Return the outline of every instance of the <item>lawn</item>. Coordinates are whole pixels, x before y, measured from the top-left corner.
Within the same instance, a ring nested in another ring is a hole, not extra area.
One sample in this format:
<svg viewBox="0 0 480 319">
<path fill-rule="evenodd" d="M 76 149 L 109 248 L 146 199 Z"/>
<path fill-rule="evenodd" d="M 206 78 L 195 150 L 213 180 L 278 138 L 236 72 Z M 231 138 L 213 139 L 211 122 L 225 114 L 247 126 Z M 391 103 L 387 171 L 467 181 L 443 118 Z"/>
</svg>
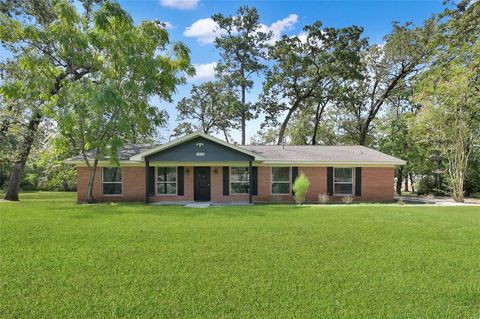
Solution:
<svg viewBox="0 0 480 319">
<path fill-rule="evenodd" d="M 242 207 L 188 208 L 168 206 L 147 206 L 139 204 L 97 205 L 76 205 L 73 194 L 49 193 L 31 193 L 22 195 L 20 203 L 0 203 L 0 318 L 43 318 L 141 317 L 160 318 L 289 318 L 293 317 L 346 318 L 480 318 L 480 207 L 432 207 L 385 205 L 315 206 L 300 207 L 281 205 Z"/>
</svg>

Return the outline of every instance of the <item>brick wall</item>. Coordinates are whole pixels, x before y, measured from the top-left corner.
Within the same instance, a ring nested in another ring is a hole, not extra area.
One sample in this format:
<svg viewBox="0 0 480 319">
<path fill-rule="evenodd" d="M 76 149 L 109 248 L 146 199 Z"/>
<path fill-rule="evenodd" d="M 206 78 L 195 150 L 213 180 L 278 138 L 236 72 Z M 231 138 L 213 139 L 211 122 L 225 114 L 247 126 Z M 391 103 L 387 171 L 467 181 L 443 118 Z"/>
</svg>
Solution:
<svg viewBox="0 0 480 319">
<path fill-rule="evenodd" d="M 368 167 L 362 167 L 362 196 L 354 199 L 356 201 L 393 201 L 394 195 L 394 168 Z M 122 167 L 123 192 L 121 196 L 107 196 L 102 195 L 101 174 L 101 167 L 97 172 L 94 185 L 94 198 L 99 201 L 145 201 L 145 167 Z M 293 202 L 293 195 L 271 195 L 271 167 L 258 167 L 258 195 L 253 197 L 253 202 Z M 299 174 L 303 172 L 310 179 L 310 186 L 307 196 L 308 202 L 318 202 L 318 195 L 327 193 L 327 167 L 299 167 Z M 223 171 L 222 166 L 212 166 L 211 171 L 211 201 L 216 202 L 248 202 L 248 195 L 235 195 L 223 196 Z M 184 195 L 156 195 L 151 197 L 151 201 L 194 201 L 194 167 L 184 167 Z M 77 198 L 79 202 L 86 202 L 86 191 L 89 174 L 88 167 L 77 167 Z M 331 197 L 331 201 L 338 201 L 342 197 Z"/>
<path fill-rule="evenodd" d="M 94 182 L 93 193 L 94 199 L 98 201 L 145 201 L 145 167 L 122 167 L 122 195 L 103 195 L 102 186 L 102 168 L 98 166 Z M 77 202 L 87 202 L 87 188 L 89 176 L 89 169 L 86 167 L 77 167 Z"/>
</svg>

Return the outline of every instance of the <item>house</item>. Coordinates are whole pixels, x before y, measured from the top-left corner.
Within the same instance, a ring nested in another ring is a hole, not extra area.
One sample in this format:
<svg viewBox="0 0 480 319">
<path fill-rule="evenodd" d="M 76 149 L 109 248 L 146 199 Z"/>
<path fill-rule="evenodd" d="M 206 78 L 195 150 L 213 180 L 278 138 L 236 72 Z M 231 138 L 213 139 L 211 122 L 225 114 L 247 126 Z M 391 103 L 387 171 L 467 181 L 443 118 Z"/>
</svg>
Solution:
<svg viewBox="0 0 480 319">
<path fill-rule="evenodd" d="M 405 165 L 404 161 L 363 146 L 306 146 L 254 145 L 242 146 L 234 145 L 202 133 L 193 133 L 161 145 L 128 145 L 119 152 L 120 167 L 113 167 L 109 160 L 100 161 L 93 188 L 94 198 L 100 201 L 188 202 L 195 201 L 260 203 L 261 202 L 294 202 L 292 187 L 293 182 L 299 174 L 304 173 L 311 182 L 306 200 L 317 203 L 319 194 L 328 194 L 333 200 L 352 195 L 356 201 L 394 201 L 394 171 L 396 165 Z M 77 166 L 77 198 L 79 202 L 85 202 L 89 170 L 79 155 L 66 161 Z"/>
</svg>

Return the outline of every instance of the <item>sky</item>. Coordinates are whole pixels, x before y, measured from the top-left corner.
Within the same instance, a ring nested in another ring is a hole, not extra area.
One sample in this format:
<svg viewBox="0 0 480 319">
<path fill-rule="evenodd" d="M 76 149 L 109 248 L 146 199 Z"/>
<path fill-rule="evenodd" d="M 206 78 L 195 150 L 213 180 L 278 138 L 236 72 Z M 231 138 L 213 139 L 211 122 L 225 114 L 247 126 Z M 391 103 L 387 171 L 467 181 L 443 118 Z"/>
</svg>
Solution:
<svg viewBox="0 0 480 319">
<path fill-rule="evenodd" d="M 151 19 L 157 19 L 166 23 L 169 31 L 171 41 L 182 41 L 191 49 L 191 61 L 195 65 L 197 74 L 194 78 L 190 78 L 186 84 L 179 87 L 174 95 L 173 103 L 155 100 L 155 104 L 167 110 L 170 116 L 168 127 L 160 130 L 161 136 L 167 139 L 176 124 L 176 114 L 175 105 L 182 97 L 188 97 L 192 84 L 199 84 L 205 81 L 214 79 L 214 67 L 219 57 L 213 43 L 215 36 L 214 30 L 215 25 L 210 18 L 212 14 L 221 12 L 225 15 L 234 15 L 236 10 L 242 5 L 255 6 L 258 10 L 263 27 L 273 32 L 276 39 L 284 35 L 297 35 L 301 33 L 304 26 L 320 19 L 324 26 L 335 27 L 345 27 L 351 25 L 356 25 L 364 28 L 364 36 L 369 38 L 370 43 L 383 43 L 383 37 L 391 31 L 392 21 L 406 22 L 411 21 L 415 24 L 420 24 L 426 19 L 443 10 L 442 0 L 422 0 L 418 1 L 408 0 L 355 0 L 343 1 L 337 0 L 331 1 L 312 0 L 306 1 L 268 0 L 252 1 L 222 0 L 122 0 L 121 4 L 133 17 L 136 22 Z M 247 141 L 256 134 L 259 129 L 262 118 L 247 123 Z M 261 80 L 257 80 L 254 87 L 248 95 L 249 101 L 255 101 L 261 90 Z M 233 132 L 234 139 L 238 142 L 240 137 L 240 132 Z"/>
<path fill-rule="evenodd" d="M 213 43 L 215 36 L 213 30 L 215 26 L 210 18 L 213 13 L 222 13 L 226 15 L 234 15 L 236 10 L 242 5 L 255 6 L 258 10 L 263 28 L 272 32 L 276 38 L 286 35 L 300 35 L 303 27 L 318 20 L 322 21 L 324 26 L 333 27 L 344 27 L 352 25 L 364 27 L 364 36 L 369 38 L 370 43 L 383 43 L 383 37 L 391 31 L 392 21 L 406 22 L 411 21 L 415 24 L 420 24 L 426 19 L 443 10 L 442 0 L 351 0 L 347 1 L 333 0 L 328 1 L 318 0 L 298 1 L 276 0 L 244 1 L 232 0 L 119 0 L 121 6 L 130 13 L 136 23 L 145 20 L 159 20 L 166 23 L 171 41 L 180 41 L 184 43 L 190 48 L 192 64 L 196 67 L 197 75 L 193 78 L 188 79 L 187 84 L 178 87 L 171 103 L 154 98 L 152 102 L 160 108 L 167 110 L 170 116 L 168 127 L 160 130 L 160 136 L 167 139 L 176 125 L 176 114 L 175 105 L 182 97 L 188 97 L 192 85 L 213 79 L 214 73 L 214 67 L 219 57 Z M 262 118 L 247 123 L 247 142 L 259 129 Z M 261 90 L 261 80 L 257 80 L 247 99 L 255 102 Z M 233 132 L 234 139 L 239 142 L 240 132 Z M 6 52 L 0 51 L 2 55 Z"/>
</svg>

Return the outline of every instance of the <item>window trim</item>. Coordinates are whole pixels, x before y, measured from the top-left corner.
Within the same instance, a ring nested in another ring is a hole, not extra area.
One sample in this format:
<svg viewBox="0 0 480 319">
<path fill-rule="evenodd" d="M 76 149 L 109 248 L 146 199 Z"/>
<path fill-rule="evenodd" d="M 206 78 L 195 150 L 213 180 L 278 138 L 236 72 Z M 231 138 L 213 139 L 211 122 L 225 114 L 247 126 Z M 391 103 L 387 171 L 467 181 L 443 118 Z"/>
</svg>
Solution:
<svg viewBox="0 0 480 319">
<path fill-rule="evenodd" d="M 175 183 L 175 194 L 167 194 L 159 193 L 158 190 L 158 183 L 159 185 L 158 176 L 158 172 L 159 168 L 170 168 L 173 166 L 155 166 L 155 194 L 159 196 L 178 196 L 178 166 L 175 166 L 175 174 L 176 174 L 175 178 L 175 182 L 159 182 L 162 184 L 171 184 Z"/>
<path fill-rule="evenodd" d="M 273 195 L 291 195 L 292 187 L 292 167 L 290 166 L 271 166 L 270 169 L 270 194 Z M 274 181 L 273 178 L 273 169 L 275 168 L 288 168 L 289 170 L 289 180 L 287 181 Z M 273 190 L 273 184 L 275 183 L 284 183 L 289 185 L 289 189 L 287 193 L 274 193 Z"/>
<path fill-rule="evenodd" d="M 354 196 L 355 188 L 355 171 L 354 167 L 334 167 L 333 178 L 333 196 L 337 197 Z M 337 168 L 344 169 L 351 169 L 352 173 L 352 181 L 350 182 L 337 182 L 335 181 L 336 171 Z M 336 190 L 335 185 L 338 184 L 351 184 L 352 186 L 352 192 L 349 194 L 338 194 L 334 191 Z"/>
<path fill-rule="evenodd" d="M 102 196 L 115 197 L 119 197 L 123 196 L 123 171 L 122 167 L 118 166 L 102 166 L 102 172 L 101 170 L 102 179 L 101 190 Z M 120 169 L 121 175 L 121 181 L 119 182 L 105 182 L 104 179 L 104 169 L 107 168 L 116 168 Z M 105 183 L 110 184 L 121 184 L 121 193 L 119 194 L 105 194 L 104 191 L 104 187 L 103 187 Z"/>
<path fill-rule="evenodd" d="M 245 193 L 233 193 L 232 191 L 232 168 L 247 168 L 247 170 L 249 178 L 247 182 L 246 183 L 247 186 L 250 187 L 250 177 L 251 179 L 250 173 L 248 170 L 248 166 L 229 166 L 229 194 L 235 196 L 239 195 L 242 196 L 249 195 L 249 192 L 250 190 Z M 240 182 L 234 181 L 233 183 L 242 184 L 245 182 Z"/>
</svg>

